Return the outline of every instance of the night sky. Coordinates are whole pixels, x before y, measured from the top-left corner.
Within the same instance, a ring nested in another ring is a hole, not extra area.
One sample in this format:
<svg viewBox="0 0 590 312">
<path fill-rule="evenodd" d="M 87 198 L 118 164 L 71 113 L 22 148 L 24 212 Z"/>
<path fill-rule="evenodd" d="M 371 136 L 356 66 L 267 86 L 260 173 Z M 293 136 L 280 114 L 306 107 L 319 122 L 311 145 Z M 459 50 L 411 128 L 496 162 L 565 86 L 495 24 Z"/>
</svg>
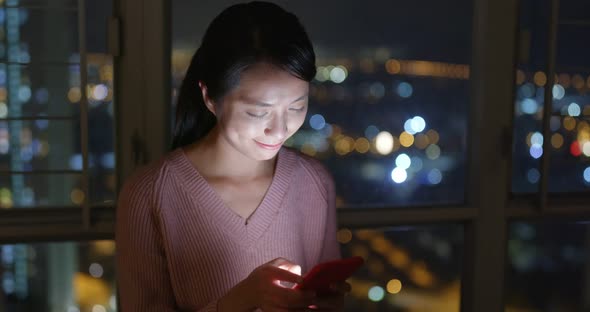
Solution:
<svg viewBox="0 0 590 312">
<path fill-rule="evenodd" d="M 368 47 L 372 48 L 387 47 L 392 49 L 392 57 L 408 59 L 430 60 L 464 64 L 469 63 L 471 50 L 472 1 L 463 0 L 443 1 L 387 1 L 383 0 L 349 1 L 324 0 L 320 1 L 283 1 L 274 1 L 298 16 L 307 30 L 318 51 L 318 56 L 322 57 L 322 48 L 329 48 L 330 56 L 347 57 L 359 52 L 359 47 Z M 207 1 L 173 0 L 172 17 L 173 46 L 179 48 L 196 48 L 207 25 L 224 8 L 239 1 Z"/>
</svg>

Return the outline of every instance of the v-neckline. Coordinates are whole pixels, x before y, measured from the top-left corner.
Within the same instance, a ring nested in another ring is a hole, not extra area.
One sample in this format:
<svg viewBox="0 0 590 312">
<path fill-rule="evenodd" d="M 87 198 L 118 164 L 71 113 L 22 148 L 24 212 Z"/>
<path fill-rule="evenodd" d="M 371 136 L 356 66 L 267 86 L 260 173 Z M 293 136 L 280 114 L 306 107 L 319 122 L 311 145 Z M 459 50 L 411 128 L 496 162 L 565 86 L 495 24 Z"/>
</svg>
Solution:
<svg viewBox="0 0 590 312">
<path fill-rule="evenodd" d="M 274 171 L 271 182 L 260 203 L 247 219 L 245 219 L 232 209 L 224 202 L 219 194 L 211 185 L 200 173 L 193 164 L 183 148 L 179 148 L 179 159 L 183 165 L 183 169 L 181 173 L 185 178 L 187 182 L 186 184 L 191 196 L 194 196 L 200 208 L 206 211 L 207 214 L 214 218 L 216 223 L 225 225 L 223 228 L 233 236 L 247 240 L 247 245 L 250 246 L 263 235 L 281 209 L 282 203 L 289 186 L 289 182 L 296 159 L 292 153 L 283 148 L 278 153 Z"/>
</svg>

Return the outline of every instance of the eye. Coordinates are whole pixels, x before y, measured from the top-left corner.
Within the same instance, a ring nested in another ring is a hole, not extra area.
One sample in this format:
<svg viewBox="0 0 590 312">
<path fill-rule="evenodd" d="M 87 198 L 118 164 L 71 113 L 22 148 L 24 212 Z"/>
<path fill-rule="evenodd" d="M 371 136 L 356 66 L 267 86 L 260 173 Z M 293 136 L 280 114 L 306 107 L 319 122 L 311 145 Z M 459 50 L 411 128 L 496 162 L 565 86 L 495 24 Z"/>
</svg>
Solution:
<svg viewBox="0 0 590 312">
<path fill-rule="evenodd" d="M 259 113 L 254 113 L 246 112 L 248 116 L 255 118 L 262 118 L 268 114 L 267 112 Z"/>
<path fill-rule="evenodd" d="M 305 110 L 305 106 L 298 108 L 290 108 L 289 110 L 297 112 L 303 112 Z"/>
</svg>

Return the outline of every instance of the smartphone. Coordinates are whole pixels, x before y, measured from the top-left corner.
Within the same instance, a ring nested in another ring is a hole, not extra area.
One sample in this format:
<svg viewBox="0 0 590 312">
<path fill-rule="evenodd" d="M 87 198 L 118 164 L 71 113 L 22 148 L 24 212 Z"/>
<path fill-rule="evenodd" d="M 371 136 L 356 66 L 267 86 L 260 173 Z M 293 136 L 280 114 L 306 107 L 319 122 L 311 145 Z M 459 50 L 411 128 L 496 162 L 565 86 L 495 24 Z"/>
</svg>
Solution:
<svg viewBox="0 0 590 312">
<path fill-rule="evenodd" d="M 294 289 L 311 290 L 317 291 L 318 295 L 331 293 L 330 286 L 333 283 L 343 281 L 347 279 L 364 264 L 364 258 L 357 256 L 353 257 L 325 262 L 317 265 L 304 275 L 302 283 L 295 285 Z"/>
</svg>

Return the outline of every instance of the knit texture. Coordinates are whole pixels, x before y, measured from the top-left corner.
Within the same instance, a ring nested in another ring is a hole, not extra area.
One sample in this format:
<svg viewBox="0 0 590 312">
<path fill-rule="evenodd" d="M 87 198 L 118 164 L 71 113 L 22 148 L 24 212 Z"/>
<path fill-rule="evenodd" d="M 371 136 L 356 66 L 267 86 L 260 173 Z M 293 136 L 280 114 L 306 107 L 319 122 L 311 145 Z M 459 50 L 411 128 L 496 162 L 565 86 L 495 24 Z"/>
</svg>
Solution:
<svg viewBox="0 0 590 312">
<path fill-rule="evenodd" d="M 319 262 L 340 258 L 339 248 L 336 238 L 335 194 L 332 177 L 318 161 L 286 148 L 280 150 L 271 184 L 262 201 L 247 222 L 223 203 L 220 197 L 190 162 L 183 149 L 179 148 L 137 172 L 126 181 L 118 200 L 116 235 L 119 300 L 123 312 L 142 311 L 216 311 L 217 300 L 259 266 L 279 256 L 301 265 L 303 273 Z"/>
</svg>

